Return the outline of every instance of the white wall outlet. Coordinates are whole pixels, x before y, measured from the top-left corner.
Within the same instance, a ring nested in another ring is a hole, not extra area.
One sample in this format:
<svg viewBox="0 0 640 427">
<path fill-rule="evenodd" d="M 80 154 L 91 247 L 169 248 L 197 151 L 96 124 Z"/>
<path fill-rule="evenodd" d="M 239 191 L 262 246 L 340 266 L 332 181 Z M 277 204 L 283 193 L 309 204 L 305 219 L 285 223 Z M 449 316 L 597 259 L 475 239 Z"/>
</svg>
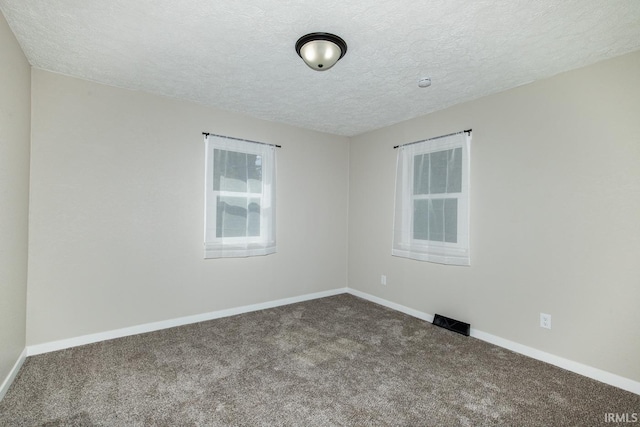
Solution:
<svg viewBox="0 0 640 427">
<path fill-rule="evenodd" d="M 380 281 L 381 285 L 385 285 L 386 287 L 387 283 L 387 279 L 386 275 L 381 275 Z"/>
<path fill-rule="evenodd" d="M 540 313 L 540 327 L 548 329 L 551 329 L 551 316 L 550 314 Z"/>
</svg>

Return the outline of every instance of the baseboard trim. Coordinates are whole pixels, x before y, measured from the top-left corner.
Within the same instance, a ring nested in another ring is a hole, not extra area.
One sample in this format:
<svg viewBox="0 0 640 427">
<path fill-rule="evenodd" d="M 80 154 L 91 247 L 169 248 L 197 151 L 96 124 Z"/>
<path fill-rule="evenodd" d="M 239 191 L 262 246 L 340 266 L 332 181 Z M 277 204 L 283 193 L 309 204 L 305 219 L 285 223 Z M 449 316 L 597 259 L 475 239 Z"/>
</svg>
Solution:
<svg viewBox="0 0 640 427">
<path fill-rule="evenodd" d="M 7 376 L 0 386 L 0 401 L 3 399 L 17 375 L 27 356 L 27 349 L 25 348 L 22 352 Z"/>
<path fill-rule="evenodd" d="M 609 372 L 586 365 L 567 359 L 530 347 L 472 328 L 470 335 L 475 338 L 515 352 L 553 365 L 561 368 L 633 393 L 640 395 L 640 382 L 635 381 Z M 423 320 L 432 322 L 434 316 L 372 295 L 367 293 L 350 288 L 348 288 L 348 293 L 375 303 Z"/>
<path fill-rule="evenodd" d="M 640 395 L 640 383 L 624 377 L 596 368 L 527 346 L 481 331 L 471 328 L 471 336 L 487 342 L 530 357 L 556 366 L 561 368 L 581 375 L 625 390 Z"/>
<path fill-rule="evenodd" d="M 429 322 L 433 322 L 434 316 L 399 304 L 386 300 L 364 292 L 356 290 L 357 289 L 348 288 L 348 293 L 355 296 L 362 298 L 375 303 L 409 315 Z"/>
<path fill-rule="evenodd" d="M 260 303 L 188 316 L 129 327 L 71 338 L 27 346 L 26 353 L 31 356 L 61 350 L 102 341 L 150 332 L 195 323 L 256 311 L 268 309 L 300 302 L 342 294 L 347 292 L 347 288 L 338 288 L 336 289 Z"/>
<path fill-rule="evenodd" d="M 0 400 L 4 396 L 27 356 L 32 356 L 112 339 L 144 333 L 246 313 L 347 293 L 431 323 L 434 316 L 384 299 L 352 288 L 338 288 L 336 289 L 228 309 L 156 322 L 56 341 L 27 346 L 0 388 Z M 495 345 L 553 365 L 584 376 L 622 389 L 640 395 L 640 382 L 548 353 L 472 328 L 471 336 Z"/>
</svg>

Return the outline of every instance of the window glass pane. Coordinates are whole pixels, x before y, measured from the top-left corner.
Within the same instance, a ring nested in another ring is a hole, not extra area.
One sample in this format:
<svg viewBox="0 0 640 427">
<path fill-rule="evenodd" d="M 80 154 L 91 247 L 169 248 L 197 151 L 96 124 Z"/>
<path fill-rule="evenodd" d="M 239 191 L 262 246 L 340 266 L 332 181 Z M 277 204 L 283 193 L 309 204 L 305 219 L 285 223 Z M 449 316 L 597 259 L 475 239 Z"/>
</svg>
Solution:
<svg viewBox="0 0 640 427">
<path fill-rule="evenodd" d="M 429 194 L 429 154 L 422 154 L 414 156 L 414 177 L 413 194 Z"/>
<path fill-rule="evenodd" d="M 445 199 L 444 204 L 444 241 L 450 243 L 457 243 L 457 227 L 458 205 L 458 200 L 454 198 L 449 199 Z"/>
<path fill-rule="evenodd" d="M 214 191 L 224 191 L 247 192 L 247 155 L 244 153 L 216 149 L 214 152 Z"/>
<path fill-rule="evenodd" d="M 248 199 L 241 197 L 219 197 L 217 199 L 216 237 L 242 237 L 259 235 L 259 224 L 260 220 L 259 212 L 260 210 L 259 199 L 254 200 L 247 206 Z M 255 232 L 256 227 L 255 222 L 255 214 L 257 211 L 257 228 L 258 234 L 250 234 Z"/>
<path fill-rule="evenodd" d="M 247 223 L 248 236 L 260 236 L 260 199 L 255 198 L 250 200 L 248 207 L 248 225 Z"/>
<path fill-rule="evenodd" d="M 429 213 L 428 222 L 429 232 L 429 236 L 428 240 L 435 241 L 444 241 L 444 199 L 430 199 L 429 202 Z"/>
<path fill-rule="evenodd" d="M 458 148 L 447 151 L 448 155 L 447 176 L 447 193 L 458 193 L 462 191 L 462 148 Z"/>
<path fill-rule="evenodd" d="M 261 193 L 262 171 L 262 161 L 261 156 L 257 155 L 231 151 L 215 149 L 214 154 L 213 177 L 213 187 L 214 191 L 250 192 L 257 193 Z"/>
<path fill-rule="evenodd" d="M 420 240 L 428 240 L 428 200 L 423 199 L 421 200 L 414 200 L 413 225 L 413 238 Z"/>
<path fill-rule="evenodd" d="M 258 155 L 247 154 L 248 187 L 250 193 L 262 193 L 262 157 Z"/>
<path fill-rule="evenodd" d="M 447 168 L 448 152 L 453 150 L 447 150 L 430 153 L 430 194 L 438 194 L 445 193 L 447 189 Z"/>
<path fill-rule="evenodd" d="M 225 173 L 226 155 L 229 152 L 217 149 L 214 149 L 213 172 L 213 191 L 220 191 L 220 186 L 221 176 Z"/>
</svg>

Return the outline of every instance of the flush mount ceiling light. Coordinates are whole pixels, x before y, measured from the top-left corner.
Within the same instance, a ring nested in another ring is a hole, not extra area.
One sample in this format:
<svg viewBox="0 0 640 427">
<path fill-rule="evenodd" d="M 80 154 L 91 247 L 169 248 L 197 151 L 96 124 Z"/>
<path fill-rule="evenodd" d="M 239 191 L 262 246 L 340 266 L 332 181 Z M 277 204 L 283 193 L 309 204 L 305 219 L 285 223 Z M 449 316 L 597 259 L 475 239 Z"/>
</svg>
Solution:
<svg viewBox="0 0 640 427">
<path fill-rule="evenodd" d="M 302 36 L 296 43 L 295 47 L 298 54 L 309 67 L 317 71 L 324 71 L 329 69 L 335 65 L 336 62 L 344 56 L 347 50 L 346 42 L 341 38 L 333 34 L 321 32 L 317 32 Z"/>
</svg>

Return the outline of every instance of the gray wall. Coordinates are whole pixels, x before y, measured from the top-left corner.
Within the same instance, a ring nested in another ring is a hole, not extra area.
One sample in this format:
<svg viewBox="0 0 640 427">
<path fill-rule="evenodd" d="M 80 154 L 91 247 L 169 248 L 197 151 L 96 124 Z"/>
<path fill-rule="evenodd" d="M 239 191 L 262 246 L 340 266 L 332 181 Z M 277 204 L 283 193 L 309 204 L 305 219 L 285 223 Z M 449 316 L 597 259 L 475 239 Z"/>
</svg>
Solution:
<svg viewBox="0 0 640 427">
<path fill-rule="evenodd" d="M 481 99 L 353 138 L 350 147 L 349 260 L 349 287 L 431 314 L 438 313 L 470 322 L 475 329 L 640 382 L 640 276 L 637 259 L 640 254 L 640 51 Z M 471 159 L 471 267 L 452 267 L 391 257 L 395 161 L 394 145 L 466 129 L 473 128 Z M 552 314 L 552 331 L 539 328 L 539 312 Z M 380 286 L 380 274 L 386 274 L 388 286 Z"/>
<path fill-rule="evenodd" d="M 27 277 L 27 260 L 29 176 L 30 124 L 30 67 L 1 12 L 0 15 L 0 385 L 4 381 L 25 347 L 25 316 Z"/>
<path fill-rule="evenodd" d="M 267 122 L 155 95 L 105 86 L 40 70 L 33 70 L 32 152 L 29 285 L 27 320 L 27 344 L 31 345 L 174 318 L 346 287 L 347 257 L 348 139 Z M 204 153 L 203 131 L 278 144 L 277 229 L 277 254 L 243 259 L 203 259 Z"/>
</svg>

